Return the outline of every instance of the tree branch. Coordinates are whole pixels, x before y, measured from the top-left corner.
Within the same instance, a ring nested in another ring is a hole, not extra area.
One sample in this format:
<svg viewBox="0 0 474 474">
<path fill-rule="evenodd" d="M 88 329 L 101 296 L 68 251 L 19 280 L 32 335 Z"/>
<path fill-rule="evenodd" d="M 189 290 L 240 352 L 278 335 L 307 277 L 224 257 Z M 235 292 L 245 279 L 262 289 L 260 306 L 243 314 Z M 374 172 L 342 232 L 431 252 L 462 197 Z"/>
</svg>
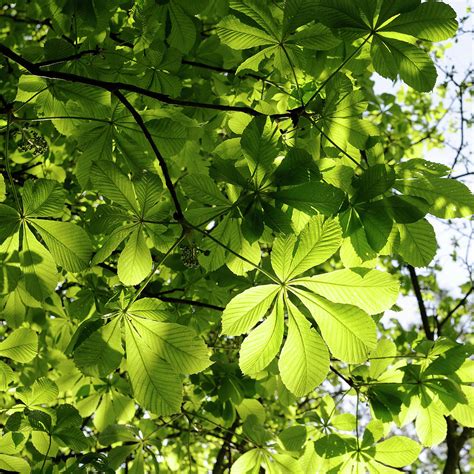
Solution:
<svg viewBox="0 0 474 474">
<path fill-rule="evenodd" d="M 409 272 L 413 288 L 418 305 L 422 321 L 423 328 L 426 336 L 428 340 L 434 340 L 434 336 L 433 332 L 430 327 L 429 321 L 426 308 L 422 294 L 418 278 L 415 269 L 412 265 L 407 265 Z"/>
<path fill-rule="evenodd" d="M 457 471 L 460 459 L 460 453 L 468 439 L 472 436 L 473 432 L 472 428 L 465 427 L 460 434 L 457 433 L 458 423 L 450 417 L 446 417 L 447 427 L 447 436 L 446 440 L 447 448 L 447 453 L 446 460 L 443 471 L 443 474 L 455 474 Z"/>
<path fill-rule="evenodd" d="M 183 225 L 185 222 L 184 216 L 172 181 L 169 172 L 168 167 L 164 158 L 158 149 L 144 121 L 139 113 L 128 100 L 118 89 L 112 92 L 118 99 L 129 111 L 142 131 L 145 137 L 149 143 L 159 163 L 164 177 L 166 186 L 171 196 L 176 212 L 174 218 Z"/>
<path fill-rule="evenodd" d="M 465 305 L 470 294 L 474 291 L 474 287 L 472 286 L 471 286 L 467 293 L 464 296 L 453 309 L 449 311 L 445 318 L 439 323 L 438 328 L 438 334 L 444 325 L 455 312 L 461 307 Z"/>
<path fill-rule="evenodd" d="M 242 112 L 252 116 L 264 116 L 266 115 L 250 107 L 244 106 L 235 106 L 219 104 L 204 103 L 172 98 L 165 94 L 153 91 L 131 84 L 120 82 L 110 82 L 66 72 L 58 71 L 46 71 L 42 69 L 43 66 L 31 62 L 22 57 L 4 45 L 0 43 L 0 51 L 4 56 L 20 65 L 33 75 L 55 80 L 62 80 L 73 83 L 80 83 L 104 89 L 112 93 L 122 90 L 132 92 L 152 98 L 164 103 L 177 106 L 235 112 Z M 289 117 L 289 113 L 284 114 L 274 114 L 270 117 L 279 118 Z"/>
<path fill-rule="evenodd" d="M 198 301 L 188 299 L 168 297 L 164 296 L 157 295 L 155 297 L 162 301 L 166 302 L 170 302 L 172 303 L 189 305 L 193 306 L 206 308 L 218 311 L 224 311 L 225 308 L 220 306 Z"/>
</svg>

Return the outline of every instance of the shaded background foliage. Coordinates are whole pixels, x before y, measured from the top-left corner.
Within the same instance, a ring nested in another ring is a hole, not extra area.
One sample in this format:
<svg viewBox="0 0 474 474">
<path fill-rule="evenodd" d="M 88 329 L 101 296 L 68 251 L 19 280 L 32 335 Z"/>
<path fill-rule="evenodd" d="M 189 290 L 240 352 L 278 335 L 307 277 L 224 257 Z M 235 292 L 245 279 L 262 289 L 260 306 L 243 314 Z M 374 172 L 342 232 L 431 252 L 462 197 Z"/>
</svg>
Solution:
<svg viewBox="0 0 474 474">
<path fill-rule="evenodd" d="M 471 70 L 460 78 L 453 70 L 441 70 L 436 97 L 453 97 L 452 103 L 435 102 L 436 59 L 443 55 L 444 46 L 433 45 L 467 29 L 449 5 L 439 2 L 402 1 L 288 0 L 284 2 L 203 0 L 192 2 L 48 0 L 3 5 L 0 15 L 2 155 L 0 185 L 0 307 L 3 320 L 0 353 L 1 423 L 0 470 L 19 472 L 199 472 L 392 472 L 407 471 L 454 472 L 468 468 L 467 451 L 473 423 L 472 364 L 468 317 L 473 286 L 468 253 L 453 251 L 453 260 L 468 268 L 460 299 L 443 291 L 437 282 L 438 266 L 429 266 L 438 250 L 433 217 L 463 232 L 474 209 L 474 198 L 465 184 L 472 173 L 465 145 L 472 118 L 467 113 L 472 91 Z M 449 166 L 426 159 L 429 149 L 447 146 L 440 122 L 459 104 L 459 145 Z M 380 321 L 385 310 L 397 311 L 398 293 L 415 296 L 421 322 L 407 329 L 396 319 Z M 374 73 L 407 84 L 397 92 L 378 94 L 374 91 Z"/>
</svg>

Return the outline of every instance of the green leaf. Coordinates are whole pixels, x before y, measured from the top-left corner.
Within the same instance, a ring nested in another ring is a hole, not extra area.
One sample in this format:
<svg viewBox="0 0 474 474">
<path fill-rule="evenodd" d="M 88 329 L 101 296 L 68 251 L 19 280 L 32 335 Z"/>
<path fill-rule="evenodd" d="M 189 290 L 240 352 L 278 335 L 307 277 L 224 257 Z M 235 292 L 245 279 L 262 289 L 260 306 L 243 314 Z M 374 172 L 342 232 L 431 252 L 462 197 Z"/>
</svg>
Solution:
<svg viewBox="0 0 474 474">
<path fill-rule="evenodd" d="M 451 38 L 456 33 L 458 25 L 456 18 L 456 13 L 452 7 L 447 4 L 440 2 L 425 2 L 414 10 L 400 15 L 379 31 L 392 31 L 413 36 L 420 39 L 431 41 L 442 41 Z"/>
<path fill-rule="evenodd" d="M 395 180 L 395 173 L 393 168 L 384 164 L 375 164 L 377 165 L 371 166 L 367 169 L 359 176 L 358 176 L 353 184 L 357 191 L 355 197 L 356 202 L 361 202 L 368 201 L 377 196 L 381 195 L 391 188 Z"/>
<path fill-rule="evenodd" d="M 131 235 L 126 244 L 119 258 L 117 266 L 119 279 L 122 283 L 130 286 L 139 284 L 151 271 L 152 265 L 152 258 L 141 229 L 137 228 Z"/>
<path fill-rule="evenodd" d="M 28 226 L 23 226 L 23 250 L 20 254 L 20 265 L 24 276 L 25 288 L 33 297 L 39 301 L 43 300 L 54 291 L 58 280 L 57 279 L 56 266 L 51 255 L 38 241 L 31 231 Z"/>
<path fill-rule="evenodd" d="M 398 224 L 400 236 L 400 241 L 399 252 L 406 262 L 415 267 L 423 267 L 429 265 L 436 253 L 438 247 L 434 230 L 432 226 L 425 218 L 412 224 Z"/>
<path fill-rule="evenodd" d="M 134 180 L 133 183 L 138 203 L 143 217 L 147 217 L 152 214 L 161 199 L 162 189 L 162 182 L 158 175 L 148 172 L 141 176 L 138 180 Z"/>
<path fill-rule="evenodd" d="M 311 293 L 304 291 L 293 289 L 293 293 L 298 297 L 307 308 L 317 323 L 323 338 L 327 344 L 333 356 L 348 363 L 359 363 L 367 360 L 368 355 L 376 347 L 376 326 L 371 317 L 361 310 L 351 305 L 333 303 Z"/>
<path fill-rule="evenodd" d="M 251 449 L 240 456 L 233 464 L 231 470 L 231 474 L 258 474 L 262 460 L 261 451 L 260 449 Z"/>
<path fill-rule="evenodd" d="M 379 48 L 378 52 L 383 60 L 397 68 L 400 76 L 403 81 L 416 90 L 422 92 L 430 92 L 434 87 L 436 82 L 437 74 L 436 69 L 429 55 L 421 49 L 408 43 L 386 37 L 383 38 L 384 48 Z M 383 75 L 387 76 L 386 71 L 378 67 L 381 62 L 374 58 L 374 68 Z"/>
<path fill-rule="evenodd" d="M 171 2 L 168 4 L 169 8 L 169 14 L 171 22 L 171 31 L 168 40 L 171 46 L 177 49 L 183 53 L 188 53 L 194 45 L 196 38 L 196 31 L 192 19 L 187 15 L 185 13 L 181 7 L 177 2 Z"/>
<path fill-rule="evenodd" d="M 7 338 L 0 342 L 0 355 L 21 363 L 26 363 L 32 360 L 36 356 L 38 349 L 38 337 L 35 331 L 25 328 L 19 328 L 12 332 Z"/>
<path fill-rule="evenodd" d="M 277 24 L 269 7 L 266 3 L 253 0 L 230 0 L 229 4 L 230 8 L 243 14 L 250 18 L 264 30 L 276 38 L 279 38 L 279 32 L 280 28 Z"/>
<path fill-rule="evenodd" d="M 283 339 L 284 327 L 284 318 L 283 307 L 279 299 L 267 319 L 249 333 L 242 344 L 240 351 L 239 365 L 242 371 L 246 375 L 253 376 L 267 367 L 279 351 Z"/>
<path fill-rule="evenodd" d="M 52 381 L 45 377 L 41 377 L 34 381 L 33 384 L 28 387 L 22 387 L 17 390 L 16 397 L 17 398 L 30 408 L 56 402 L 59 394 L 59 389 L 55 382 Z"/>
<path fill-rule="evenodd" d="M 128 309 L 127 313 L 134 317 L 145 318 L 160 321 L 164 321 L 170 318 L 170 313 L 169 315 L 168 309 L 165 303 L 155 298 L 141 298 L 132 303 Z"/>
<path fill-rule="evenodd" d="M 343 201 L 344 196 L 343 192 L 339 189 L 327 184 L 319 182 L 310 182 L 285 189 L 273 192 L 272 196 L 275 200 L 289 205 L 308 214 L 312 215 L 317 213 L 321 213 L 329 216 L 335 213 L 340 207 Z"/>
<path fill-rule="evenodd" d="M 289 37 L 288 42 L 294 43 L 300 46 L 320 51 L 328 50 L 333 48 L 340 44 L 341 40 L 337 38 L 331 33 L 330 29 L 320 23 L 317 23 L 295 33 Z"/>
<path fill-rule="evenodd" d="M 72 272 L 78 272 L 88 267 L 92 251 L 92 244 L 87 233 L 80 227 L 70 222 L 65 222 L 34 219 L 30 219 L 29 221 L 39 233 L 57 263 L 65 269 Z"/>
<path fill-rule="evenodd" d="M 187 196 L 197 202 L 210 205 L 225 206 L 229 206 L 230 203 L 221 192 L 213 180 L 208 176 L 201 174 L 192 174 L 184 177 L 181 181 L 181 183 Z"/>
<path fill-rule="evenodd" d="M 322 263 L 331 257 L 338 249 L 342 240 L 342 231 L 337 219 L 328 219 L 324 220 L 323 216 L 319 215 L 312 218 L 301 232 L 295 247 L 291 249 L 287 244 L 282 252 L 282 244 L 277 240 L 274 245 L 275 245 L 274 253 L 272 253 L 272 265 L 276 273 L 282 280 L 286 281 Z"/>
<path fill-rule="evenodd" d="M 327 299 L 336 303 L 344 303 L 349 302 L 354 305 L 359 307 L 369 314 L 376 314 L 384 311 L 392 307 L 395 303 L 398 297 L 399 291 L 399 283 L 395 277 L 387 273 L 376 270 L 364 271 L 356 271 L 352 269 L 343 269 L 306 278 L 295 279 L 290 283 L 293 285 L 301 285 L 313 292 L 322 295 Z"/>
<path fill-rule="evenodd" d="M 151 320 L 142 318 L 138 319 L 133 318 L 133 326 L 140 335 L 140 341 L 148 346 L 151 351 L 157 356 L 169 363 L 176 372 L 184 374 L 192 374 L 200 372 L 210 365 L 207 346 L 196 334 L 191 328 L 178 324 Z"/>
<path fill-rule="evenodd" d="M 245 156 L 249 164 L 250 172 L 255 176 L 258 183 L 264 175 L 270 171 L 273 163 L 279 152 L 277 129 L 270 119 L 265 117 L 254 117 L 242 133 L 241 142 L 241 146 Z"/>
<path fill-rule="evenodd" d="M 419 412 L 416 419 L 416 430 L 419 438 L 422 444 L 429 447 L 437 445 L 445 440 L 447 432 L 447 426 L 446 421 L 441 410 L 431 401 L 421 410 Z"/>
<path fill-rule="evenodd" d="M 39 179 L 33 182 L 29 180 L 25 182 L 22 192 L 23 210 L 25 216 L 30 217 L 59 217 L 63 212 L 65 197 L 65 192 L 61 185 L 56 181 L 43 179 Z"/>
<path fill-rule="evenodd" d="M 222 42 L 234 49 L 241 50 L 263 45 L 276 44 L 277 40 L 260 29 L 246 25 L 233 16 L 229 15 L 221 20 L 217 27 L 217 33 Z"/>
<path fill-rule="evenodd" d="M 4 362 L 0 360 L 0 391 L 7 391 L 8 389 L 9 384 L 13 381 L 14 377 L 14 374 L 12 368 Z"/>
<path fill-rule="evenodd" d="M 0 233 L 0 245 L 9 237 L 15 234 L 18 230 L 20 223 L 20 216 L 18 212 L 13 208 L 4 204 L 0 204 L 0 218 L 1 222 Z"/>
<path fill-rule="evenodd" d="M 147 346 L 141 344 L 139 335 L 130 323 L 126 323 L 125 330 L 127 369 L 133 390 L 134 395 L 137 401 L 144 409 L 149 410 L 153 413 L 160 416 L 164 416 L 179 412 L 182 401 L 182 387 L 179 375 L 175 372 L 170 364 L 162 359 Z"/>
<path fill-rule="evenodd" d="M 139 213 L 138 204 L 135 195 L 132 183 L 118 168 L 114 163 L 107 161 L 99 161 L 94 163 L 91 169 L 91 178 L 93 185 L 97 188 L 99 192 L 112 201 L 119 205 L 136 213 Z"/>
<path fill-rule="evenodd" d="M 1 202 L 5 201 L 6 197 L 6 187 L 4 178 L 2 174 L 0 174 L 0 202 Z"/>
<path fill-rule="evenodd" d="M 394 436 L 375 445 L 375 460 L 387 465 L 395 467 L 401 467 L 409 465 L 416 461 L 421 451 L 421 446 L 413 440 L 404 436 Z"/>
<path fill-rule="evenodd" d="M 430 213 L 438 217 L 446 219 L 465 217 L 471 216 L 474 212 L 474 196 L 466 185 L 453 179 L 441 178 L 430 176 L 431 177 L 397 180 L 394 187 L 405 194 L 421 197 L 431 204 Z"/>
<path fill-rule="evenodd" d="M 96 377 L 105 377 L 119 366 L 123 355 L 123 350 L 121 346 L 121 340 L 120 321 L 117 317 L 117 319 L 105 325 L 100 328 L 78 346 L 74 351 L 74 362 L 83 374 Z"/>
<path fill-rule="evenodd" d="M 288 334 L 279 359 L 279 370 L 283 382 L 290 392 L 297 396 L 303 396 L 315 389 L 325 379 L 329 369 L 329 354 L 326 345 L 315 329 L 311 328 L 311 324 L 297 308 L 287 299 L 287 306 L 289 317 Z"/>
<path fill-rule="evenodd" d="M 170 157 L 176 155 L 182 150 L 186 143 L 187 134 L 186 127 L 178 121 L 167 118 L 156 120 L 154 119 L 147 122 L 147 126 L 152 135 L 161 154 L 166 157 Z"/>
<path fill-rule="evenodd" d="M 264 317 L 280 288 L 277 284 L 269 284 L 248 289 L 233 298 L 226 307 L 222 316 L 222 333 L 229 335 L 239 335 L 248 332 L 258 321 Z"/>
<path fill-rule="evenodd" d="M 13 456 L 5 454 L 0 454 L 0 469 L 5 471 L 18 473 L 21 474 L 27 474 L 31 472 L 31 468 L 27 461 L 20 457 Z"/>
</svg>

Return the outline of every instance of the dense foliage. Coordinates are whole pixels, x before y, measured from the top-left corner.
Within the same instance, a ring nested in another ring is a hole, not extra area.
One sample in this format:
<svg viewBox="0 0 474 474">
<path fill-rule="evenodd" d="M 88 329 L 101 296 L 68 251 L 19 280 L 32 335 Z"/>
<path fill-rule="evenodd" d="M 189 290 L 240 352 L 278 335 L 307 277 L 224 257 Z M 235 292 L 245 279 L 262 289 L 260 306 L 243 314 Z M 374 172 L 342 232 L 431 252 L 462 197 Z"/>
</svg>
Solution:
<svg viewBox="0 0 474 474">
<path fill-rule="evenodd" d="M 431 43 L 451 39 L 459 27 L 453 9 L 445 3 L 415 0 L 97 0 L 21 0 L 0 10 L 2 165 L 0 179 L 0 309 L 1 313 L 0 372 L 1 407 L 0 470 L 19 472 L 209 472 L 256 473 L 397 472 L 410 465 L 422 472 L 455 472 L 474 421 L 473 365 L 465 335 L 455 327 L 456 311 L 468 303 L 469 290 L 459 305 L 447 297 L 440 303 L 436 318 L 427 314 L 416 268 L 430 265 L 438 245 L 428 215 L 447 220 L 472 216 L 474 198 L 465 184 L 451 176 L 451 168 L 425 159 L 418 144 L 437 133 L 435 121 L 412 121 L 428 108 L 437 73 L 430 53 Z M 423 331 L 379 322 L 385 310 L 396 309 L 400 286 L 406 294 L 412 284 L 420 305 Z M 374 73 L 408 85 L 400 94 L 374 94 Z M 447 450 L 436 451 L 446 438 Z"/>
</svg>

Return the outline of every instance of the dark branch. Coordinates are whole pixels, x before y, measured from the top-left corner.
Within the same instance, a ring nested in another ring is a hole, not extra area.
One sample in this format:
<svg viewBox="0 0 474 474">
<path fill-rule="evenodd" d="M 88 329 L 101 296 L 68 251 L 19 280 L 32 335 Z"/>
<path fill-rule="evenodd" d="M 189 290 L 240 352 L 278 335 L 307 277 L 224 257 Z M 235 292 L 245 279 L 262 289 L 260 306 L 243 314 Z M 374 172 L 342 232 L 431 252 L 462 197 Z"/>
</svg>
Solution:
<svg viewBox="0 0 474 474">
<path fill-rule="evenodd" d="M 426 308 L 422 294 L 418 278 L 415 269 L 412 265 L 407 265 L 408 268 L 413 288 L 418 305 L 422 321 L 423 328 L 426 336 L 428 340 L 434 340 L 434 336 L 433 332 L 430 327 L 429 321 Z"/>
<path fill-rule="evenodd" d="M 465 305 L 470 294 L 474 291 L 474 287 L 472 286 L 471 286 L 467 293 L 464 296 L 453 309 L 449 311 L 445 318 L 439 323 L 438 328 L 438 333 L 444 325 L 453 315 L 458 309 Z"/>
<path fill-rule="evenodd" d="M 242 112 L 254 116 L 263 116 L 266 115 L 250 107 L 244 106 L 234 106 L 219 104 L 204 103 L 172 98 L 165 94 L 156 92 L 131 84 L 120 82 L 110 82 L 78 75 L 71 73 L 59 71 L 46 71 L 40 66 L 25 59 L 4 45 L 0 44 L 0 52 L 6 57 L 20 65 L 32 74 L 37 76 L 55 80 L 62 80 L 73 83 L 80 83 L 103 89 L 115 93 L 115 91 L 124 90 L 146 96 L 167 104 L 178 106 L 234 112 Z M 289 114 L 275 114 L 271 117 L 278 118 L 287 117 Z"/>
<path fill-rule="evenodd" d="M 192 300 L 180 298 L 175 298 L 158 295 L 155 297 L 162 301 L 167 302 L 179 304 L 189 305 L 193 306 L 206 308 L 218 311 L 222 311 L 226 308 L 219 306 L 199 301 Z"/>
<path fill-rule="evenodd" d="M 142 131 L 145 137 L 149 143 L 159 163 L 164 177 L 166 186 L 172 199 L 176 212 L 174 218 L 183 225 L 185 222 L 184 216 L 173 183 L 171 179 L 166 161 L 158 149 L 151 134 L 141 116 L 139 113 L 128 100 L 118 89 L 112 92 L 118 99 L 129 111 Z"/>
</svg>

